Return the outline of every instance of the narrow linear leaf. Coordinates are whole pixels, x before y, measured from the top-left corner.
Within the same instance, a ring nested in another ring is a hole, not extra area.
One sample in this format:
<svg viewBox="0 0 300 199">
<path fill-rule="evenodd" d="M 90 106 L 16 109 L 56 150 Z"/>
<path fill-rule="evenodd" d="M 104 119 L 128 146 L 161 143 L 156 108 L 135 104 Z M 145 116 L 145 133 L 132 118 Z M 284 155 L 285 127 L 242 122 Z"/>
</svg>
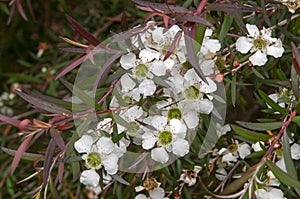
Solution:
<svg viewBox="0 0 300 199">
<path fill-rule="evenodd" d="M 236 76 L 235 74 L 232 78 L 231 89 L 231 99 L 233 107 L 235 107 L 236 101 Z"/>
<path fill-rule="evenodd" d="M 292 122 L 300 122 L 300 116 L 295 116 L 292 120 Z"/>
<path fill-rule="evenodd" d="M 21 159 L 30 160 L 32 161 L 38 159 L 44 159 L 44 156 L 40 154 L 39 154 L 24 152 L 21 158 Z M 17 154 L 17 150 L 13 150 L 5 147 L 0 147 L 1 150 L 9 155 L 14 156 Z"/>
<path fill-rule="evenodd" d="M 252 67 L 251 69 L 254 74 L 261 79 L 265 79 L 263 75 L 256 70 L 255 67 Z"/>
<path fill-rule="evenodd" d="M 110 72 L 111 68 L 114 63 L 122 54 L 123 53 L 117 53 L 110 57 L 101 69 L 101 70 L 98 76 L 94 85 L 93 90 L 96 91 L 98 87 L 99 86 L 100 86 L 104 79 L 108 74 Z"/>
<path fill-rule="evenodd" d="M 264 20 L 268 26 L 271 26 L 271 22 L 267 13 L 266 6 L 266 1 L 264 0 L 260 0 L 260 4 L 262 8 L 262 11 Z"/>
<path fill-rule="evenodd" d="M 73 95 L 78 97 L 83 103 L 87 105 L 91 108 L 98 108 L 100 107 L 96 107 L 94 106 L 99 106 L 95 104 L 95 99 L 94 99 L 86 93 L 80 89 L 76 86 L 70 83 L 63 79 L 59 80 L 71 91 Z"/>
<path fill-rule="evenodd" d="M 276 178 L 283 184 L 289 186 L 300 189 L 300 182 L 289 175 L 282 170 L 271 161 L 269 160 L 267 160 L 266 163 L 267 165 L 273 173 Z"/>
<path fill-rule="evenodd" d="M 47 101 L 40 98 L 29 95 L 21 91 L 16 90 L 15 93 L 17 94 L 25 100 L 31 104 L 43 110 L 50 111 L 48 112 L 62 114 L 64 113 L 69 114 L 70 114 L 71 116 L 72 112 L 53 103 Z"/>
<path fill-rule="evenodd" d="M 47 182 L 49 178 L 50 172 L 52 161 L 56 147 L 56 145 L 54 139 L 51 139 L 48 145 L 45 155 L 45 160 L 43 164 L 44 171 L 43 172 L 43 182 L 46 183 L 47 183 Z"/>
<path fill-rule="evenodd" d="M 259 95 L 260 95 L 265 102 L 273 108 L 273 110 L 277 111 L 284 115 L 287 115 L 288 113 L 289 112 L 285 109 L 281 107 L 270 98 L 269 99 L 268 95 L 263 92 L 264 91 L 258 90 Z"/>
<path fill-rule="evenodd" d="M 222 11 L 226 13 L 233 12 L 254 12 L 258 10 L 258 8 L 250 7 L 243 6 L 235 4 L 216 3 L 210 3 L 212 4 L 207 4 L 207 9 L 210 10 Z"/>
<path fill-rule="evenodd" d="M 165 57 L 163 58 L 163 62 L 164 61 L 170 57 L 174 51 L 176 47 L 177 47 L 182 35 L 182 31 L 178 31 L 175 36 L 174 39 L 171 44 L 169 48 L 166 53 Z"/>
<path fill-rule="evenodd" d="M 33 137 L 33 133 L 32 135 L 29 135 L 21 144 L 17 150 L 17 151 L 14 157 L 11 168 L 11 174 L 13 174 L 20 161 L 22 157 L 22 156 L 27 148 Z"/>
<path fill-rule="evenodd" d="M 294 42 L 291 42 L 292 49 L 293 59 L 293 65 L 298 75 L 299 77 L 300 75 L 300 53 L 297 47 Z"/>
<path fill-rule="evenodd" d="M 285 164 L 287 171 L 290 176 L 296 180 L 298 180 L 297 177 L 297 172 L 294 165 L 291 155 L 291 149 L 288 136 L 287 133 L 284 133 L 283 138 L 282 144 L 283 154 Z"/>
<path fill-rule="evenodd" d="M 294 94 L 297 99 L 298 99 L 300 94 L 299 89 L 299 82 L 297 72 L 294 66 L 294 64 L 291 68 L 291 77 L 292 89 Z"/>
<path fill-rule="evenodd" d="M 61 134 L 53 127 L 51 127 L 50 130 L 50 134 L 53 139 L 58 147 L 63 151 L 65 150 L 65 143 L 62 137 L 61 138 Z"/>
<path fill-rule="evenodd" d="M 259 133 L 245 129 L 236 125 L 234 125 L 232 124 L 231 126 L 234 131 L 235 132 L 242 137 L 248 140 L 255 141 L 265 141 L 271 138 L 272 136 L 265 134 Z"/>
<path fill-rule="evenodd" d="M 183 7 L 171 5 L 164 4 L 160 3 L 156 3 L 147 1 L 139 0 L 132 0 L 133 2 L 142 6 L 143 6 L 156 9 L 157 10 L 164 11 L 166 13 L 171 13 L 171 11 L 174 12 L 181 13 L 185 13 L 189 11 L 188 9 Z"/>
<path fill-rule="evenodd" d="M 202 71 L 200 68 L 199 62 L 197 60 L 196 53 L 195 55 L 194 48 L 193 39 L 190 37 L 189 32 L 187 27 L 185 27 L 183 28 L 184 32 L 184 36 L 187 52 L 189 60 L 189 61 L 192 65 L 198 75 L 201 79 L 203 81 L 208 84 L 207 80 Z"/>
<path fill-rule="evenodd" d="M 62 69 L 55 78 L 55 80 L 56 80 L 60 78 L 75 68 L 79 65 L 86 60 L 87 56 L 88 55 L 85 55 L 80 58 L 73 61 Z"/>
<path fill-rule="evenodd" d="M 19 127 L 19 126 L 21 122 L 22 121 L 20 121 L 16 119 L 11 118 L 4 115 L 1 115 L 0 113 L 0 121 L 2 121 L 13 126 L 18 127 Z"/>
<path fill-rule="evenodd" d="M 283 122 L 276 122 L 260 123 L 256 123 L 240 121 L 236 121 L 237 125 L 238 123 L 239 125 L 252 130 L 263 131 L 271 130 L 275 130 L 281 128 L 283 126 Z"/>
<path fill-rule="evenodd" d="M 194 22 L 200 24 L 202 24 L 206 26 L 213 27 L 213 23 L 212 25 L 210 22 L 203 18 L 202 17 L 190 14 L 186 14 L 186 13 L 184 14 L 178 14 L 175 16 L 175 20 L 179 22 L 187 22 L 185 21 Z"/>
<path fill-rule="evenodd" d="M 99 45 L 100 43 L 101 42 L 97 39 L 90 33 L 82 27 L 79 23 L 74 20 L 71 16 L 67 15 L 67 19 L 71 25 L 74 29 L 76 31 L 84 38 L 88 41 L 95 45 Z"/>
<path fill-rule="evenodd" d="M 122 184 L 129 186 L 130 186 L 130 183 L 125 180 L 120 176 L 116 174 L 112 176 L 116 181 L 121 183 Z"/>
<path fill-rule="evenodd" d="M 228 32 L 231 26 L 233 21 L 233 17 L 228 14 L 226 14 L 224 18 L 224 20 L 222 24 L 220 33 L 219 38 L 221 43 L 222 41 L 226 36 L 226 35 Z"/>
</svg>

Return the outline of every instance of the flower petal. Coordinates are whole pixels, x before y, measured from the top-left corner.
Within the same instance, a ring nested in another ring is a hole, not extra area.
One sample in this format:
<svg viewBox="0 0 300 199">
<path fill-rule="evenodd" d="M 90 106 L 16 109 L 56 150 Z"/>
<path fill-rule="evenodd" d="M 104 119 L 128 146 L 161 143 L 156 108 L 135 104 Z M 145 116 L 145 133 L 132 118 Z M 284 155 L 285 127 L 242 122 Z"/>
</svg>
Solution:
<svg viewBox="0 0 300 199">
<path fill-rule="evenodd" d="M 246 28 L 248 32 L 251 37 L 257 37 L 260 33 L 260 32 L 256 25 L 246 24 Z"/>
<path fill-rule="evenodd" d="M 122 91 L 123 93 L 127 93 L 128 92 L 134 88 L 136 84 L 129 75 L 129 73 L 128 75 L 127 73 L 123 75 L 120 79 Z"/>
<path fill-rule="evenodd" d="M 120 61 L 121 66 L 126 70 L 133 68 L 135 65 L 136 59 L 136 55 L 133 53 L 128 53 L 128 54 L 121 56 Z"/>
<path fill-rule="evenodd" d="M 199 117 L 197 112 L 195 111 L 191 111 L 187 112 L 186 114 L 184 114 L 183 118 L 186 124 L 189 129 L 193 129 L 197 127 L 199 123 Z"/>
<path fill-rule="evenodd" d="M 151 96 L 156 90 L 156 86 L 152 80 L 146 79 L 144 80 L 140 83 L 139 88 L 140 93 L 144 95 L 145 96 Z"/>
<path fill-rule="evenodd" d="M 236 49 L 243 54 L 247 53 L 253 46 L 252 41 L 252 39 L 244 37 L 241 37 L 237 39 L 236 44 Z"/>
<path fill-rule="evenodd" d="M 281 44 L 277 45 L 267 46 L 267 54 L 272 56 L 276 58 L 277 58 L 281 57 L 284 51 L 284 47 L 283 49 L 282 44 L 280 45 Z M 279 39 L 278 41 L 281 43 L 281 42 Z"/>
<path fill-rule="evenodd" d="M 152 148 L 156 142 L 157 141 L 155 137 L 152 133 L 147 133 L 147 132 L 143 134 L 142 137 L 143 141 L 142 139 L 142 147 L 147 150 Z"/>
<path fill-rule="evenodd" d="M 81 183 L 87 186 L 96 187 L 99 185 L 100 176 L 99 175 L 95 170 L 91 169 L 89 170 L 85 170 L 81 173 L 80 180 Z"/>
<path fill-rule="evenodd" d="M 118 169 L 118 156 L 115 154 L 110 154 L 109 156 L 105 156 L 102 162 L 103 165 L 108 174 L 113 175 L 117 173 Z"/>
<path fill-rule="evenodd" d="M 172 150 L 174 154 L 179 156 L 182 157 L 188 153 L 189 151 L 189 144 L 187 140 L 182 139 L 179 139 L 175 140 L 172 144 Z"/>
<path fill-rule="evenodd" d="M 160 131 L 163 131 L 165 127 L 166 126 L 168 121 L 167 117 L 156 115 L 157 116 L 153 116 L 151 119 L 151 125 L 155 128 Z"/>
<path fill-rule="evenodd" d="M 78 151 L 76 152 L 82 153 L 86 153 L 90 151 L 91 149 L 91 147 L 94 142 L 94 138 L 91 136 L 87 135 L 83 135 L 79 140 L 74 143 L 74 148 Z"/>
<path fill-rule="evenodd" d="M 158 148 L 156 148 L 151 150 L 151 158 L 156 161 L 161 163 L 165 163 L 169 160 L 169 156 L 165 149 L 162 147 Z"/>
<path fill-rule="evenodd" d="M 96 143 L 99 153 L 104 154 L 110 154 L 114 149 L 114 144 L 110 138 L 106 137 L 102 137 L 97 141 L 97 145 Z"/>
<path fill-rule="evenodd" d="M 165 192 L 163 188 L 159 187 L 153 190 L 154 191 L 149 191 L 149 194 L 151 198 L 156 199 L 163 199 L 165 194 Z"/>
<path fill-rule="evenodd" d="M 262 66 L 268 61 L 267 56 L 266 54 L 259 50 L 260 51 L 258 51 L 251 56 L 250 57 L 249 59 L 250 61 L 253 65 Z"/>
</svg>

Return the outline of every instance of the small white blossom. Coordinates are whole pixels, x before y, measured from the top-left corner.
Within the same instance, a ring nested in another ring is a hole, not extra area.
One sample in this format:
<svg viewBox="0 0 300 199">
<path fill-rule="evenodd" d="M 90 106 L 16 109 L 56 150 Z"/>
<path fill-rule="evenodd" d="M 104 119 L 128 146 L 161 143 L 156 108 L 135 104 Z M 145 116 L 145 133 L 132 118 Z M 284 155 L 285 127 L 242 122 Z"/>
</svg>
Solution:
<svg viewBox="0 0 300 199">
<path fill-rule="evenodd" d="M 256 198 L 259 199 L 286 199 L 286 196 L 285 198 L 283 192 L 279 189 L 269 187 L 267 190 L 263 189 L 257 189 L 255 192 Z"/>
<path fill-rule="evenodd" d="M 248 37 L 241 37 L 237 39 L 236 46 L 237 50 L 243 54 L 250 52 L 255 54 L 252 54 L 249 59 L 253 65 L 257 65 L 260 66 L 264 65 L 267 61 L 267 55 L 270 55 L 276 58 L 277 58 L 281 57 L 284 51 L 281 40 L 280 39 L 272 38 L 271 35 L 271 31 L 272 30 L 263 28 L 261 31 L 254 25 L 246 24 L 246 27 L 249 34 Z"/>
</svg>

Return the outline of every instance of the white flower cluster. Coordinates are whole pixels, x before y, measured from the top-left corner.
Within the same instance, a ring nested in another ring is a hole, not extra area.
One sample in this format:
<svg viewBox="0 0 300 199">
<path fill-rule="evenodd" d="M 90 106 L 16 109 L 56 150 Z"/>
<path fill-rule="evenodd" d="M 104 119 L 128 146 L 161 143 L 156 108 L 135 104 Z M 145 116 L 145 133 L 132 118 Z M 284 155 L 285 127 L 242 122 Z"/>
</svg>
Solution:
<svg viewBox="0 0 300 199">
<path fill-rule="evenodd" d="M 118 160 L 126 151 L 129 145 L 137 145 L 140 149 L 149 151 L 153 160 L 159 163 L 167 163 L 171 156 L 182 157 L 186 155 L 189 151 L 190 144 L 187 137 L 190 131 L 195 130 L 199 123 L 200 113 L 206 114 L 210 114 L 213 108 L 213 98 L 210 94 L 217 90 L 217 86 L 214 81 L 206 77 L 208 84 L 201 80 L 187 59 L 187 54 L 184 37 L 178 37 L 178 34 L 183 34 L 178 26 L 174 25 L 169 29 L 161 27 L 154 27 L 132 38 L 132 42 L 136 49 L 123 55 L 120 59 L 120 66 L 126 71 L 121 77 L 119 83 L 119 88 L 115 88 L 109 107 L 119 117 L 106 118 L 99 122 L 96 130 L 82 136 L 75 144 L 75 148 L 79 153 L 83 153 L 82 157 L 85 161 L 87 169 L 81 174 L 81 182 L 89 188 L 93 190 L 99 190 L 99 175 L 96 171 L 101 168 L 104 168 L 107 174 L 112 175 L 116 174 L 118 170 Z M 220 50 L 220 43 L 216 40 L 208 38 L 212 35 L 212 30 L 207 29 L 200 52 L 197 55 L 207 77 L 214 72 L 214 58 L 216 51 Z M 124 137 L 115 144 L 110 137 L 106 137 L 103 135 L 113 134 L 113 124 L 116 124 L 118 134 L 125 132 Z M 166 60 L 165 57 L 176 38 L 179 38 L 173 51 Z M 150 196 L 158 192 L 161 193 L 161 189 L 156 189 L 150 192 Z M 141 198 L 145 196 L 140 195 Z"/>
<path fill-rule="evenodd" d="M 10 102 L 13 98 L 14 100 L 15 94 L 11 93 L 10 94 L 6 92 L 4 92 L 0 97 L 0 113 L 4 115 L 11 116 L 14 114 L 13 109 L 7 106 L 6 105 L 7 101 L 9 103 L 7 104 L 13 105 L 11 104 L 10 103 Z"/>
</svg>

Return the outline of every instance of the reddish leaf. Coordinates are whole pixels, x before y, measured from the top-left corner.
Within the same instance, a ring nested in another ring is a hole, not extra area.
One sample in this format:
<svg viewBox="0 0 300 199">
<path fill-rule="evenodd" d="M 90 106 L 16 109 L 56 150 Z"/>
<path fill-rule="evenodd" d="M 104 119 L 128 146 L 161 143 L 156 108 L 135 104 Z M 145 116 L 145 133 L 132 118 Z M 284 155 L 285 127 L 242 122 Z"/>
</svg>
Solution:
<svg viewBox="0 0 300 199">
<path fill-rule="evenodd" d="M 15 90 L 16 95 L 17 94 L 25 100 L 30 103 L 37 107 L 41 108 L 40 109 L 48 111 L 52 113 L 65 114 L 72 114 L 72 112 L 53 103 L 45 100 L 40 97 L 36 97 L 36 96 L 29 95 L 21 91 L 17 90 Z"/>
<path fill-rule="evenodd" d="M 297 47 L 294 43 L 295 42 L 291 42 L 292 49 L 293 59 L 293 65 L 298 75 L 299 77 L 300 75 L 300 55 L 299 51 Z"/>
<path fill-rule="evenodd" d="M 203 25 L 213 27 L 213 26 L 210 22 L 203 18 L 202 17 L 190 14 L 176 14 L 175 19 L 179 22 L 193 22 L 203 24 Z"/>
<path fill-rule="evenodd" d="M 23 130 L 27 125 L 31 123 L 32 122 L 28 119 L 25 119 L 21 121 L 18 127 L 20 130 Z"/>
<path fill-rule="evenodd" d="M 30 153 L 24 152 L 22 156 L 23 158 L 26 157 L 24 158 L 39 159 L 43 159 L 44 157 L 44 156 L 40 154 Z M 17 151 L 18 150 L 14 150 L 4 147 L 0 147 L 1 150 L 9 155 L 14 156 L 16 155 Z"/>
<path fill-rule="evenodd" d="M 163 60 L 164 61 L 169 58 L 174 51 L 178 44 L 180 40 L 182 35 L 182 31 L 178 31 L 180 32 L 177 32 L 174 38 L 174 39 L 171 44 L 168 50 L 167 51 L 165 56 Z"/>
<path fill-rule="evenodd" d="M 80 53 L 85 53 L 86 51 L 86 49 L 84 48 L 58 48 L 61 50 L 65 52 L 69 52 Z"/>
<path fill-rule="evenodd" d="M 29 10 L 30 14 L 34 21 L 36 21 L 36 20 L 33 10 L 31 2 L 31 0 L 27 0 L 27 6 Z"/>
<path fill-rule="evenodd" d="M 204 82 L 208 84 L 208 83 L 205 76 L 204 75 L 201 69 L 194 50 L 194 40 L 189 36 L 190 34 L 187 26 L 183 28 L 184 32 L 184 36 L 187 52 L 189 61 L 193 67 L 195 71 L 198 75 Z"/>
<path fill-rule="evenodd" d="M 58 179 L 61 184 L 63 176 L 64 170 L 64 162 L 59 162 L 58 165 Z M 64 157 L 63 155 L 62 158 Z"/>
<path fill-rule="evenodd" d="M 196 15 L 200 16 L 201 13 L 207 3 L 207 0 L 202 0 L 199 4 L 198 9 L 197 7 Z"/>
<path fill-rule="evenodd" d="M 0 121 L 2 121 L 13 126 L 18 127 L 19 127 L 19 126 L 21 122 L 21 121 L 11 118 L 8 117 L 0 114 Z"/>
<path fill-rule="evenodd" d="M 131 0 L 134 2 L 142 6 L 143 6 L 151 8 L 162 11 L 166 13 L 172 13 L 176 12 L 179 13 L 185 13 L 189 12 L 189 10 L 183 7 L 178 6 L 168 5 L 160 3 L 156 3 L 147 1 L 137 0 Z"/>
<path fill-rule="evenodd" d="M 59 79 L 60 78 L 75 68 L 79 65 L 86 60 L 87 56 L 85 54 L 84 56 L 80 58 L 75 60 L 68 65 L 62 69 L 56 77 L 55 80 Z"/>
<path fill-rule="evenodd" d="M 7 23 L 8 24 L 10 24 L 11 21 L 13 16 L 14 16 L 16 8 L 16 4 L 15 3 L 11 6 L 9 16 Z"/>
<path fill-rule="evenodd" d="M 53 139 L 58 147 L 63 151 L 64 149 L 65 151 L 65 144 L 63 138 L 61 137 L 61 133 L 57 131 L 54 127 L 51 127 L 50 130 L 50 134 Z"/>
<path fill-rule="evenodd" d="M 229 4 L 221 3 L 223 4 L 217 3 L 212 3 L 207 5 L 207 9 L 210 10 L 222 11 L 227 13 L 244 12 L 254 12 L 260 10 L 257 8 L 253 7 L 249 7 L 243 6 L 236 4 Z"/>
<path fill-rule="evenodd" d="M 11 168 L 11 174 L 13 174 L 20 161 L 22 156 L 27 148 L 27 147 L 32 139 L 33 138 L 33 134 L 31 135 L 29 135 L 21 144 L 17 150 L 16 155 L 14 157 Z"/>
<path fill-rule="evenodd" d="M 107 76 L 110 71 L 113 64 L 113 63 L 123 54 L 120 53 L 116 54 L 110 57 L 106 63 L 105 63 L 100 72 L 98 76 L 94 85 L 94 86 L 93 90 L 96 91 L 96 89 L 97 89 L 100 84 L 101 86 L 101 84 L 106 76 Z"/>
<path fill-rule="evenodd" d="M 16 3 L 18 11 L 23 19 L 26 21 L 28 21 L 27 17 L 24 11 L 21 3 L 20 0 L 17 0 Z"/>
<path fill-rule="evenodd" d="M 49 143 L 45 154 L 45 158 L 43 166 L 44 169 L 43 174 L 43 183 L 47 183 L 47 182 L 49 178 L 52 162 L 52 158 L 53 158 L 56 146 L 56 144 L 54 140 L 55 139 L 51 139 Z"/>
<path fill-rule="evenodd" d="M 76 31 L 84 38 L 88 41 L 95 45 L 99 45 L 100 43 L 100 41 L 96 39 L 93 35 L 86 30 L 78 23 L 71 17 L 68 15 L 67 14 L 67 19 L 74 29 Z"/>
</svg>

